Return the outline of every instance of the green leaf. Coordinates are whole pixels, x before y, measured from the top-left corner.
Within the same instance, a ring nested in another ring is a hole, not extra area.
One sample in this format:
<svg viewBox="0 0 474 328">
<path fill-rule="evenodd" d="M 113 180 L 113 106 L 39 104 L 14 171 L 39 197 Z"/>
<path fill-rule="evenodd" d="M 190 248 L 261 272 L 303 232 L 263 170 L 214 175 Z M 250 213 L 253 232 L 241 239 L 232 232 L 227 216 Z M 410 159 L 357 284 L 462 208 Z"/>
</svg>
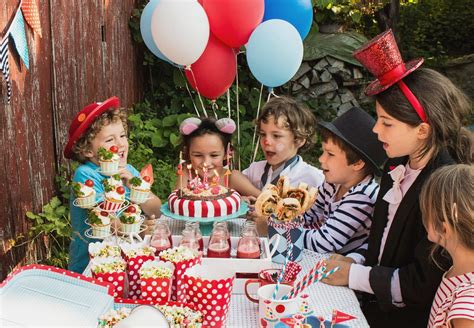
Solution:
<svg viewBox="0 0 474 328">
<path fill-rule="evenodd" d="M 160 134 L 156 134 L 151 138 L 152 146 L 155 147 L 159 147 L 157 148 L 164 147 L 167 143 L 167 142 Z"/>
<path fill-rule="evenodd" d="M 171 133 L 170 137 L 170 141 L 173 146 L 175 147 L 179 145 L 180 141 L 180 136 L 174 133 Z"/>
<path fill-rule="evenodd" d="M 177 121 L 177 115 L 175 114 L 167 116 L 163 119 L 163 127 L 168 127 L 175 126 Z"/>
</svg>

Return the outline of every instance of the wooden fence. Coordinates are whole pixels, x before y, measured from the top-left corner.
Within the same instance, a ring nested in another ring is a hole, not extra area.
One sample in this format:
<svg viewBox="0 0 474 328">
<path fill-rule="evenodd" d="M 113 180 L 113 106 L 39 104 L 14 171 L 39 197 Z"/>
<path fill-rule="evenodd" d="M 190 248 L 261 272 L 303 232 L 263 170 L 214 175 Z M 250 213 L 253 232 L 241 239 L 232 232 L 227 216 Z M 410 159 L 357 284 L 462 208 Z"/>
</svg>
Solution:
<svg viewBox="0 0 474 328">
<path fill-rule="evenodd" d="M 13 92 L 11 103 L 7 103 L 6 82 L 0 77 L 0 148 L 2 152 L 0 159 L 0 206 L 2 210 L 0 217 L 0 282 L 11 269 L 25 259 L 25 246 L 17 245 L 28 233 L 28 223 L 24 213 L 28 211 L 38 212 L 55 195 L 54 178 L 61 164 L 67 163 L 62 154 L 67 138 L 69 124 L 74 116 L 84 105 L 116 95 L 121 99 L 123 105 L 129 106 L 141 98 L 143 86 L 140 51 L 133 42 L 128 24 L 132 10 L 141 0 L 90 0 L 86 1 L 68 0 L 37 0 L 43 34 L 41 38 L 25 25 L 29 52 L 30 70 L 26 69 L 19 59 L 12 42 L 10 42 L 9 60 Z M 0 39 L 4 35 L 19 5 L 20 0 L 5 0 L 0 2 Z"/>
</svg>

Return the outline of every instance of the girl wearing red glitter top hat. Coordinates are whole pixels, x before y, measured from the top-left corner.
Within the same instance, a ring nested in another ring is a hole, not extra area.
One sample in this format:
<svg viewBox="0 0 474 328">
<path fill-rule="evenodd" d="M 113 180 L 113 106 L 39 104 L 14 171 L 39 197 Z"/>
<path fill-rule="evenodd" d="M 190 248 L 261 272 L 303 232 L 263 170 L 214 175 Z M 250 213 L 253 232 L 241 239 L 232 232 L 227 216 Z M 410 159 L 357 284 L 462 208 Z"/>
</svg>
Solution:
<svg viewBox="0 0 474 328">
<path fill-rule="evenodd" d="M 370 325 L 374 327 L 399 327 L 408 325 L 412 327 L 426 327 L 431 304 L 443 272 L 430 258 L 431 243 L 422 222 L 419 201 L 419 193 L 424 182 L 436 168 L 455 162 L 473 164 L 473 136 L 462 124 L 463 118 L 469 114 L 471 104 L 468 98 L 448 79 L 434 70 L 419 68 L 423 62 L 422 58 L 405 63 L 402 59 L 393 35 L 390 29 L 376 37 L 353 54 L 377 79 L 366 88 L 366 95 L 375 95 L 376 103 L 377 121 L 373 130 L 383 144 L 389 159 L 385 166 L 375 207 L 368 243 L 348 256 L 335 255 L 328 262 L 328 269 L 339 265 L 340 270 L 323 281 L 333 285 L 346 285 L 360 292 L 362 309 Z M 450 260 L 437 254 L 436 261 L 448 269 Z"/>
</svg>

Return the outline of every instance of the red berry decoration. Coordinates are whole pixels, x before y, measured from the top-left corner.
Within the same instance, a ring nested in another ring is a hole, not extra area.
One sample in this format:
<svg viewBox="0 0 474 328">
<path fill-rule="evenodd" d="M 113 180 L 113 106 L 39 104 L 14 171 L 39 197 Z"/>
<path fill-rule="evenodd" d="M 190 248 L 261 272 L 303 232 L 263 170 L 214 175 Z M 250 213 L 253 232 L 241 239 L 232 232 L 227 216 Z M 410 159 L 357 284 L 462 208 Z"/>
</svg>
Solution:
<svg viewBox="0 0 474 328">
<path fill-rule="evenodd" d="M 88 179 L 85 181 L 85 185 L 89 187 L 93 187 L 94 186 L 94 182 L 92 180 Z"/>
<path fill-rule="evenodd" d="M 123 195 L 125 192 L 125 188 L 121 186 L 119 186 L 118 188 L 117 186 L 116 192 L 121 195 Z"/>
<path fill-rule="evenodd" d="M 151 177 L 147 176 L 144 176 L 143 179 L 144 181 L 149 183 L 151 181 Z"/>
<path fill-rule="evenodd" d="M 110 214 L 106 211 L 101 211 L 100 214 L 102 216 L 106 217 Z"/>
<path fill-rule="evenodd" d="M 130 206 L 127 208 L 127 212 L 130 213 L 136 213 L 136 207 L 132 205 L 133 206 Z"/>
<path fill-rule="evenodd" d="M 118 147 L 116 146 L 111 146 L 109 150 L 114 153 L 118 153 Z"/>
</svg>

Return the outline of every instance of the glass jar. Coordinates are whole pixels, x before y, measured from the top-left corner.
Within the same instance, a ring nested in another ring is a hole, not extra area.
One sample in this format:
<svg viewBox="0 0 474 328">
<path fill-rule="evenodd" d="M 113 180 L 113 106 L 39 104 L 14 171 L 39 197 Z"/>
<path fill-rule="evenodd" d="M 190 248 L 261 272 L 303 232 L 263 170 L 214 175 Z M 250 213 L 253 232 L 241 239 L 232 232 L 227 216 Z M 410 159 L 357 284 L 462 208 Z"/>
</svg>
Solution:
<svg viewBox="0 0 474 328">
<path fill-rule="evenodd" d="M 199 224 L 199 222 L 186 222 L 185 227 L 186 228 L 188 228 L 194 230 L 197 242 L 198 242 L 199 247 L 199 251 L 201 251 L 202 252 L 204 247 L 203 246 L 203 239 Z"/>
<path fill-rule="evenodd" d="M 223 229 L 226 235 L 226 239 L 230 248 L 232 247 L 231 242 L 230 233 L 228 229 L 227 223 L 224 221 L 220 222 L 214 222 L 213 226 L 214 228 L 219 227 Z"/>
<path fill-rule="evenodd" d="M 149 245 L 156 249 L 155 254 L 157 257 L 161 251 L 171 248 L 173 246 L 172 244 L 171 233 L 168 225 L 166 221 L 160 220 L 156 222 L 151 241 Z"/>
<path fill-rule="evenodd" d="M 196 238 L 196 234 L 193 227 L 185 227 L 185 228 L 182 232 L 182 238 L 178 246 L 182 246 L 187 247 L 194 250 L 199 251 L 199 246 L 198 241 Z"/>
<path fill-rule="evenodd" d="M 215 225 L 211 234 L 207 251 L 207 257 L 218 258 L 230 258 L 231 248 L 228 242 L 228 231 L 225 230 L 222 225 Z"/>
<path fill-rule="evenodd" d="M 256 227 L 256 223 L 252 221 L 246 221 L 242 230 L 238 244 L 237 249 L 237 258 L 258 259 L 260 258 L 261 249 L 260 248 L 260 241 Z"/>
</svg>

